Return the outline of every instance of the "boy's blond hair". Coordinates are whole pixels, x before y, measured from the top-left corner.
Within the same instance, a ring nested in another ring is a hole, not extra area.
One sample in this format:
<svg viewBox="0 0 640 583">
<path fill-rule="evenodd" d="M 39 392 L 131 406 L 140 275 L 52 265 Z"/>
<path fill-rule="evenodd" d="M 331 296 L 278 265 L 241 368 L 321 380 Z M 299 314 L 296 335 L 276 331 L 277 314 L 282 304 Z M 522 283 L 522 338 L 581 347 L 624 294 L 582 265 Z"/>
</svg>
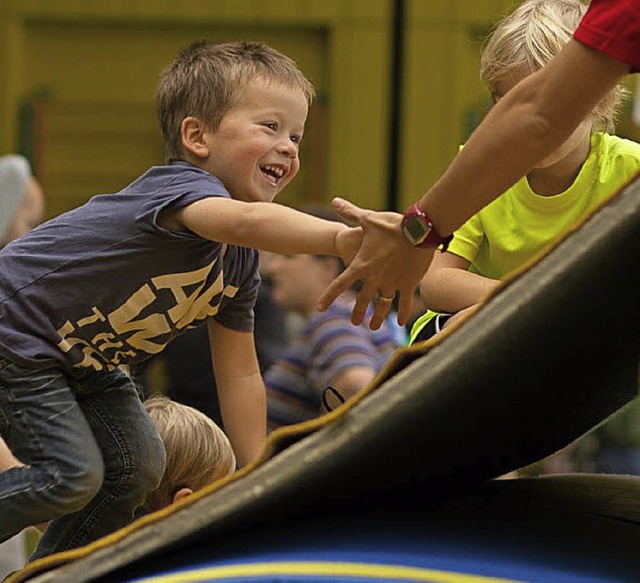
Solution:
<svg viewBox="0 0 640 583">
<path fill-rule="evenodd" d="M 183 159 L 183 151 L 180 132 L 182 121 L 189 116 L 193 116 L 208 124 L 215 131 L 226 113 L 235 105 L 249 82 L 256 79 L 281 84 L 289 88 L 300 89 L 310 105 L 315 95 L 314 86 L 304 75 L 293 60 L 265 44 L 256 42 L 234 42 L 216 44 L 202 40 L 181 51 L 173 62 L 164 71 L 156 93 L 156 105 L 158 118 L 165 143 L 165 153 L 167 161 Z"/>
<path fill-rule="evenodd" d="M 541 68 L 560 52 L 563 47 L 568 43 L 587 9 L 586 5 L 579 0 L 525 0 L 515 10 L 499 21 L 485 41 L 481 55 L 480 76 L 491 88 L 502 75 L 516 69 L 523 69 L 532 73 Z M 597 105 L 592 114 L 595 126 L 606 131 L 612 131 L 619 108 L 627 92 L 621 85 L 614 89 Z"/>
<path fill-rule="evenodd" d="M 203 413 L 189 406 L 175 402 L 165 397 L 151 397 L 144 402 L 144 406 L 159 432 L 166 448 L 166 468 L 158 488 L 147 495 L 143 503 L 143 508 L 148 511 L 155 511 L 172 504 L 175 493 L 182 488 L 188 488 L 195 491 L 231 474 L 235 470 L 236 460 L 230 442 L 218 425 Z"/>
</svg>

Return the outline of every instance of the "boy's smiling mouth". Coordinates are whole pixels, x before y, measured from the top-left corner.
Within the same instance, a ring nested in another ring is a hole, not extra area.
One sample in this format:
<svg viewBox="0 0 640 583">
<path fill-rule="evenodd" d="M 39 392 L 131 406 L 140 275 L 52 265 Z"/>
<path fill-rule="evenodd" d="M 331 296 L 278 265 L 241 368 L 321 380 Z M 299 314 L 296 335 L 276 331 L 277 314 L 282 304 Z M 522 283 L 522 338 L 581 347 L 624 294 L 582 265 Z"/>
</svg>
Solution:
<svg viewBox="0 0 640 583">
<path fill-rule="evenodd" d="M 275 186 L 286 174 L 286 170 L 282 166 L 270 165 L 264 165 L 260 166 L 260 170 L 265 176 L 269 182 Z"/>
</svg>

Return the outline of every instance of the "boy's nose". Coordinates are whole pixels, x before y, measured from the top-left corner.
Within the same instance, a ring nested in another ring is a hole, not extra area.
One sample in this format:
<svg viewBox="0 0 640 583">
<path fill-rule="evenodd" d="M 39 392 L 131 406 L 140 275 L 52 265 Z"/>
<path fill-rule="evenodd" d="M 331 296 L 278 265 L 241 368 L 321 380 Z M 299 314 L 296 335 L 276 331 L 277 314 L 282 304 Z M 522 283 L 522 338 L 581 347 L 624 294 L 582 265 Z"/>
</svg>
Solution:
<svg viewBox="0 0 640 583">
<path fill-rule="evenodd" d="M 283 140 L 278 147 L 278 151 L 288 157 L 293 158 L 297 157 L 298 147 L 295 143 L 290 140 Z"/>
</svg>

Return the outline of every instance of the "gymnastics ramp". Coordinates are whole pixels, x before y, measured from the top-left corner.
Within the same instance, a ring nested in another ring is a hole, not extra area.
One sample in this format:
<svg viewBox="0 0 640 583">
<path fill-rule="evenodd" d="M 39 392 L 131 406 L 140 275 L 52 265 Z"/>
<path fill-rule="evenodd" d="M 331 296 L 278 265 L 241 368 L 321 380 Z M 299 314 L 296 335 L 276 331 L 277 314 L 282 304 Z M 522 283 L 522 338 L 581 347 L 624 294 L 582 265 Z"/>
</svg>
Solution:
<svg viewBox="0 0 640 583">
<path fill-rule="evenodd" d="M 81 549 L 54 555 L 33 563 L 12 578 L 10 582 L 145 581 L 332 581 L 393 581 L 470 582 L 506 581 L 611 582 L 640 580 L 640 477 L 571 475 L 509 480 L 494 479 L 552 454 L 597 425 L 636 395 L 638 384 L 640 257 L 640 182 L 637 178 L 547 253 L 541 255 L 506 282 L 466 322 L 451 327 L 441 338 L 398 351 L 368 388 L 354 400 L 311 422 L 284 428 L 271 435 L 261 459 L 225 481 Z"/>
</svg>

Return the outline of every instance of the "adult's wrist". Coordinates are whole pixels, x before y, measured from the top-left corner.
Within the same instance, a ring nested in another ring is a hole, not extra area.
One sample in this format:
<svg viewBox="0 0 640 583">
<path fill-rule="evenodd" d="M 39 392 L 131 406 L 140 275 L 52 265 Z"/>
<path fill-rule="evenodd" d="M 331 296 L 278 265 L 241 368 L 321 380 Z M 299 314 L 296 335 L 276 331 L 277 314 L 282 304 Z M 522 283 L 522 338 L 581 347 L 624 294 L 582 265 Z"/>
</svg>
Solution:
<svg viewBox="0 0 640 583">
<path fill-rule="evenodd" d="M 422 248 L 431 247 L 442 247 L 442 251 L 446 251 L 449 244 L 453 237 L 452 234 L 445 236 L 440 235 L 433 223 L 427 214 L 419 205 L 419 203 L 415 203 L 408 207 L 403 216 L 401 225 L 402 231 L 405 237 L 413 246 Z"/>
</svg>

